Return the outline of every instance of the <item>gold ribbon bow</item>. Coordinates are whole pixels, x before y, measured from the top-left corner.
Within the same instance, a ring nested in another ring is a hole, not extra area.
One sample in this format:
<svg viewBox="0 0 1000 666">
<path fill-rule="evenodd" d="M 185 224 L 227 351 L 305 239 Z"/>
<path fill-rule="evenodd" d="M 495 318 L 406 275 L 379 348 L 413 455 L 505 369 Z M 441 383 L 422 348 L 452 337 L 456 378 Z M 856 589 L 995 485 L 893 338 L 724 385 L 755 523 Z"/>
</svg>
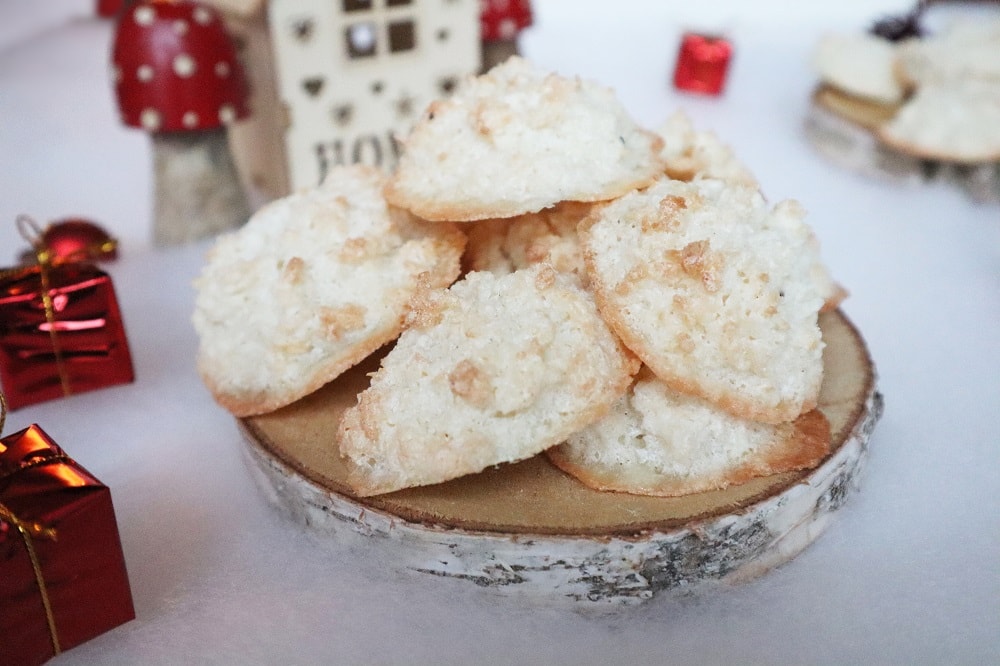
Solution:
<svg viewBox="0 0 1000 666">
<path fill-rule="evenodd" d="M 37 522 L 26 522 L 21 520 L 4 504 L 0 502 L 0 521 L 5 522 L 13 526 L 19 533 L 28 555 L 40 593 L 54 654 L 60 654 L 61 650 L 55 621 L 41 565 L 34 547 L 33 538 L 43 538 L 56 540 L 56 530 L 45 526 Z M 0 391 L 0 434 L 2 434 L 6 416 L 6 399 Z M 37 460 L 17 470 L 36 466 L 42 462 Z M 56 462 L 55 458 L 42 460 L 46 462 Z M 65 458 L 64 455 L 57 458 Z"/>
<path fill-rule="evenodd" d="M 42 302 L 61 386 L 64 395 L 69 396 L 72 391 L 66 366 L 56 329 L 55 309 L 50 292 L 49 270 L 52 264 L 51 252 L 42 240 L 42 231 L 31 217 L 21 214 L 16 219 L 16 224 L 19 232 L 24 239 L 30 243 L 35 253 L 39 271 Z M 0 271 L 0 279 L 15 278 L 29 274 L 34 268 L 22 268 L 4 271 Z"/>
</svg>

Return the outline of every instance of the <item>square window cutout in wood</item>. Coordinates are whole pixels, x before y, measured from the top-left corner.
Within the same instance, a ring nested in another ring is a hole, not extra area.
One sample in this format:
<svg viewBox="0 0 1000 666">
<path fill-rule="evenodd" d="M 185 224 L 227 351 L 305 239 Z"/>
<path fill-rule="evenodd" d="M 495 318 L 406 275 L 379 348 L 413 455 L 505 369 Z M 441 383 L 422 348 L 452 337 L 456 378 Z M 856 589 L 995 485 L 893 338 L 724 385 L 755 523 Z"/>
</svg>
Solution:
<svg viewBox="0 0 1000 666">
<path fill-rule="evenodd" d="M 480 66 L 480 0 L 206 0 L 215 3 L 249 3 L 261 7 L 246 33 L 253 40 L 244 56 L 253 61 L 255 116 L 262 120 L 261 135 L 268 139 L 243 140 L 251 134 L 240 132 L 240 153 L 247 153 L 248 172 L 264 174 L 269 198 L 276 198 L 298 189 L 317 186 L 334 165 L 361 162 L 388 168 L 394 166 L 398 152 L 392 136 L 407 133 L 429 102 L 453 88 L 462 77 L 475 73 Z M 273 159 L 283 152 L 285 160 Z"/>
<path fill-rule="evenodd" d="M 391 22 L 388 25 L 388 31 L 389 51 L 395 53 L 409 51 L 413 50 L 416 45 L 416 34 L 414 21 L 410 20 Z"/>
<path fill-rule="evenodd" d="M 342 0 L 343 12 L 369 11 L 372 9 L 373 4 L 372 0 Z"/>
</svg>

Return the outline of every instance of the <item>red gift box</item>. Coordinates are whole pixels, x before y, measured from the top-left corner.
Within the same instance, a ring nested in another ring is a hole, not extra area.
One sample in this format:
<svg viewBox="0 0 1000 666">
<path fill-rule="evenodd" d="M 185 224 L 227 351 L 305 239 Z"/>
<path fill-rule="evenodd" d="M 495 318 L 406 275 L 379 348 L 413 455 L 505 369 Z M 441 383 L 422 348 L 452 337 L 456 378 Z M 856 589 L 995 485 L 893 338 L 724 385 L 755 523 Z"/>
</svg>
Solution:
<svg viewBox="0 0 1000 666">
<path fill-rule="evenodd" d="M 22 431 L 0 439 L 0 621 L 0 664 L 40 664 L 61 651 L 65 651 L 136 617 L 109 489 L 67 455 L 36 424 Z"/>
<path fill-rule="evenodd" d="M 713 95 L 718 95 L 723 89 L 732 53 L 732 47 L 729 41 L 722 37 L 690 33 L 685 33 L 682 38 L 674 74 L 674 87 L 685 91 Z"/>
<path fill-rule="evenodd" d="M 134 371 L 118 304 L 110 277 L 92 264 L 70 263 L 58 265 L 40 265 L 0 271 L 0 380 L 11 409 L 71 394 L 134 381 Z"/>
</svg>

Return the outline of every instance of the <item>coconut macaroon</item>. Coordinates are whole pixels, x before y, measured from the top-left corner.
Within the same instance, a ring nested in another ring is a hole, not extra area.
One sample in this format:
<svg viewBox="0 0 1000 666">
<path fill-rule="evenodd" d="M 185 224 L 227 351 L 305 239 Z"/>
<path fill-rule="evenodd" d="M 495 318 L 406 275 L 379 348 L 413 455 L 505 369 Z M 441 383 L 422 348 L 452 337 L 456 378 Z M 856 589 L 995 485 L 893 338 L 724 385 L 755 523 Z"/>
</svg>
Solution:
<svg viewBox="0 0 1000 666">
<path fill-rule="evenodd" d="M 811 231 L 803 222 L 804 209 L 791 201 L 769 208 L 758 191 L 708 179 L 689 183 L 664 179 L 642 192 L 633 192 L 607 205 L 580 225 L 588 274 L 601 313 L 621 339 L 673 390 L 702 397 L 738 417 L 773 423 L 790 421 L 816 406 L 822 376 L 822 339 L 817 316 L 826 298 L 814 267 L 819 261 Z"/>
<path fill-rule="evenodd" d="M 666 163 L 666 175 L 676 180 L 689 181 L 705 179 L 720 180 L 738 187 L 759 189 L 757 178 L 746 165 L 737 158 L 731 148 L 727 145 L 713 132 L 696 130 L 688 116 L 681 111 L 676 111 L 662 124 L 658 131 L 665 143 L 661 155 Z M 814 276 L 824 295 L 824 310 L 833 310 L 847 297 L 847 292 L 833 280 L 825 264 L 820 261 L 818 242 L 813 238 Z M 780 218 L 769 218 L 778 222 Z M 794 205 L 786 202 L 785 206 Z"/>
<path fill-rule="evenodd" d="M 560 272 L 574 276 L 585 285 L 587 280 L 577 229 L 579 222 L 591 212 L 595 204 L 575 202 L 563 202 L 545 210 L 515 217 L 481 221 L 465 225 L 468 241 L 463 262 L 467 270 L 488 271 L 501 275 L 541 263 L 547 263 Z"/>
<path fill-rule="evenodd" d="M 897 45 L 883 38 L 867 33 L 854 34 L 825 34 L 818 43 L 813 58 L 813 65 L 823 82 L 851 95 L 885 105 L 895 105 L 902 101 L 906 91 L 903 80 L 897 71 Z"/>
<path fill-rule="evenodd" d="M 904 41 L 898 46 L 896 72 L 907 84 L 913 86 L 936 85 L 961 81 L 979 81 L 1000 84 L 1000 17 L 980 16 L 954 20 L 936 34 Z"/>
<path fill-rule="evenodd" d="M 635 124 L 609 88 L 543 71 L 522 58 L 513 57 L 483 75 L 466 79 L 452 97 L 434 102 L 402 141 L 402 155 L 385 193 L 389 201 L 429 220 L 470 221 L 514 216 L 539 211 L 561 201 L 603 201 L 650 183 L 663 169 L 658 155 L 662 140 Z"/>
<path fill-rule="evenodd" d="M 966 79 L 921 85 L 894 118 L 878 128 L 877 135 L 885 143 L 908 154 L 930 159 L 969 163 L 1000 162 L 1000 82 L 988 82 Z"/>
<path fill-rule="evenodd" d="M 600 490 L 659 496 L 676 496 L 719 489 L 743 483 L 756 477 L 815 467 L 829 451 L 830 427 L 824 415 L 816 409 L 806 413 L 790 423 L 767 424 L 735 417 L 698 398 L 676 393 L 644 367 L 632 389 L 616 402 L 610 413 L 594 424 L 574 434 L 563 444 L 546 451 L 553 463 L 588 486 Z"/>
<path fill-rule="evenodd" d="M 905 41 L 897 47 L 896 71 L 915 92 L 906 101 L 895 116 L 877 129 L 877 136 L 885 143 L 907 154 L 927 159 L 966 163 L 994 162 L 1000 160 L 1000 17 L 978 17 L 953 21 L 937 34 Z"/>
<path fill-rule="evenodd" d="M 465 237 L 454 225 L 426 223 L 386 204 L 382 196 L 384 177 L 374 169 L 359 166 L 335 168 L 320 187 L 301 191 L 263 207 L 238 231 L 219 237 L 196 284 L 197 293 L 193 322 L 200 339 L 197 362 L 200 375 L 217 401 L 234 415 L 243 416 L 271 411 L 309 394 L 399 335 L 411 302 L 423 290 L 448 286 L 458 276 Z"/>
<path fill-rule="evenodd" d="M 704 178 L 717 179 L 749 187 L 758 187 L 757 179 L 752 173 L 735 155 L 729 146 L 723 143 L 715 133 L 707 131 L 699 131 L 695 129 L 689 117 L 680 110 L 670 115 L 657 131 L 665 143 L 660 154 L 665 163 L 665 171 L 671 178 L 687 181 Z"/>
<path fill-rule="evenodd" d="M 805 209 L 797 200 L 786 200 L 779 203 L 774 209 L 772 214 L 763 216 L 759 221 L 764 227 L 777 234 L 788 234 L 804 244 L 803 252 L 811 261 L 810 282 L 818 291 L 823 300 L 820 312 L 834 311 L 849 295 L 848 291 L 840 284 L 834 280 L 828 267 L 822 259 L 820 243 L 811 227 L 804 223 L 807 213 Z"/>
<path fill-rule="evenodd" d="M 433 292 L 411 317 L 413 325 L 404 332 L 354 406 L 345 412 L 335 436 L 349 470 L 349 484 L 362 496 L 440 482 L 538 454 L 599 419 L 626 390 L 639 365 L 608 329 L 585 292 L 546 264 L 498 277 L 488 272 L 473 272 L 446 291 Z"/>
</svg>

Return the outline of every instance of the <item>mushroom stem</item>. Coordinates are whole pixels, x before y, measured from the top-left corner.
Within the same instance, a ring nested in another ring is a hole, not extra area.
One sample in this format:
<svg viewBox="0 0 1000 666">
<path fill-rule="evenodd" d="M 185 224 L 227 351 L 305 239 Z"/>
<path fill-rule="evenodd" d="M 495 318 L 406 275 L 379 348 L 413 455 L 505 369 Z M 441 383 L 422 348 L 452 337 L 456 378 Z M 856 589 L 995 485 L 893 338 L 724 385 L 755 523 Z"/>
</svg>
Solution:
<svg viewBox="0 0 1000 666">
<path fill-rule="evenodd" d="M 515 38 L 489 41 L 482 42 L 482 58 L 481 73 L 485 73 L 495 66 L 503 63 L 512 56 L 520 54 L 516 37 Z"/>
<path fill-rule="evenodd" d="M 174 245 L 189 242 L 241 226 L 249 218 L 250 210 L 230 152 L 225 128 L 219 128 L 190 132 L 159 132 L 152 135 L 154 159 L 155 185 L 154 242 L 158 245 Z"/>
</svg>

